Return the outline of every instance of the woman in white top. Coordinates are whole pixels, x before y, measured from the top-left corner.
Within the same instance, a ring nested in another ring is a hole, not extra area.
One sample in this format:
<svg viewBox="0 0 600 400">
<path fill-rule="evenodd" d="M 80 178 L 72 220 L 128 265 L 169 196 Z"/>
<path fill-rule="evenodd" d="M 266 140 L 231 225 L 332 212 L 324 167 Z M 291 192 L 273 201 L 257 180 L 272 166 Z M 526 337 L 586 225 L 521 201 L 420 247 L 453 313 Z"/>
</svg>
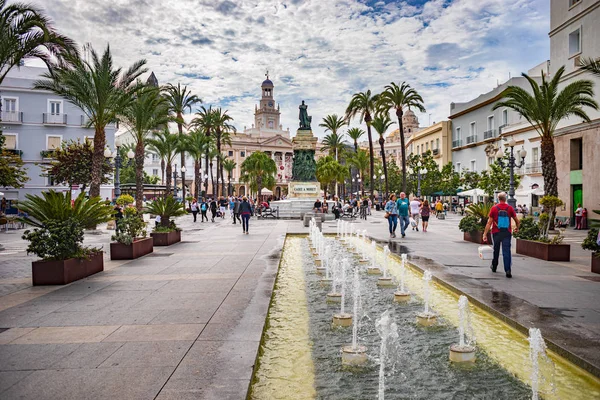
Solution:
<svg viewBox="0 0 600 400">
<path fill-rule="evenodd" d="M 575 212 L 575 214 L 576 224 L 575 229 L 578 230 L 582 229 L 582 221 L 583 209 L 581 204 L 579 203 Z"/>
<path fill-rule="evenodd" d="M 413 199 L 410 203 L 410 209 L 411 217 L 415 220 L 415 225 L 411 227 L 413 228 L 411 229 L 419 231 L 418 225 L 419 225 L 420 212 L 421 202 L 417 197 L 413 197 Z"/>
</svg>

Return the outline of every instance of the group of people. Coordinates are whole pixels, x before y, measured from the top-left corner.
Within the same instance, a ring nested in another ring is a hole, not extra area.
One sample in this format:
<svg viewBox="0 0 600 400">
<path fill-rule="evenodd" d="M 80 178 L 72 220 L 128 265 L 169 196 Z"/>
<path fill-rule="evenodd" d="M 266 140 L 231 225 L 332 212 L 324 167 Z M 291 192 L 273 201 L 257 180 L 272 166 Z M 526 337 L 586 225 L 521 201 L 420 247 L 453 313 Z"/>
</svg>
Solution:
<svg viewBox="0 0 600 400">
<path fill-rule="evenodd" d="M 360 218 L 366 220 L 367 216 L 371 214 L 371 210 L 373 206 L 372 200 L 366 196 L 362 199 L 352 196 L 343 203 L 338 196 L 333 196 L 331 210 L 335 217 L 335 219 L 339 219 L 345 214 L 350 214 L 354 215 L 354 210 L 359 210 Z M 326 200 L 321 201 L 318 197 L 313 206 L 313 212 L 328 213 L 330 207 Z"/>
<path fill-rule="evenodd" d="M 429 203 L 427 199 L 422 201 L 415 196 L 410 202 L 405 193 L 401 192 L 398 199 L 395 194 L 391 194 L 384 208 L 385 216 L 388 221 L 390 238 L 395 238 L 398 224 L 400 224 L 401 236 L 405 237 L 408 226 L 412 224 L 413 230 L 419 230 L 419 220 L 421 220 L 423 232 L 427 232 L 429 220 L 432 211 Z"/>
<path fill-rule="evenodd" d="M 193 221 L 197 223 L 197 214 L 201 213 L 201 222 L 208 221 L 207 214 L 209 210 L 211 214 L 211 220 L 214 224 L 216 218 L 225 219 L 228 209 L 230 217 L 233 219 L 233 225 L 239 221 L 242 225 L 244 235 L 249 233 L 249 219 L 254 213 L 254 201 L 244 196 L 232 196 L 228 198 L 222 196 L 219 198 L 202 198 L 200 202 L 195 198 L 191 201 L 189 208 L 193 216 Z"/>
</svg>

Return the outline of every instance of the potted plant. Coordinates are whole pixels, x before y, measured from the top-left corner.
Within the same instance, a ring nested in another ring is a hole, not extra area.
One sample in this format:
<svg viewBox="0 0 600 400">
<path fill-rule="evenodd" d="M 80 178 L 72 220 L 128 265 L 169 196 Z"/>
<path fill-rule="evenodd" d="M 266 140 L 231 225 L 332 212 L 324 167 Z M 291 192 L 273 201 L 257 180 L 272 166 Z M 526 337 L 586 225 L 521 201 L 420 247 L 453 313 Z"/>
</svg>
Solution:
<svg viewBox="0 0 600 400">
<path fill-rule="evenodd" d="M 146 225 L 141 214 L 133 207 L 126 207 L 123 212 L 123 217 L 117 220 L 117 233 L 110 238 L 115 242 L 110 244 L 111 260 L 134 259 L 153 252 L 153 238 L 147 237 Z"/>
<path fill-rule="evenodd" d="M 554 215 L 554 210 L 563 203 L 562 201 L 554 196 L 544 196 L 539 202 L 550 212 L 541 214 L 537 223 L 532 217 L 522 218 L 519 230 L 515 235 L 516 239 L 516 253 L 548 261 L 570 261 L 570 245 L 566 244 L 562 244 L 564 237 L 559 233 L 551 238 L 549 237 L 548 232 L 550 227 L 551 215 Z"/>
<path fill-rule="evenodd" d="M 598 228 L 591 228 L 589 231 L 587 236 L 582 243 L 581 246 L 583 249 L 592 251 L 591 260 L 591 272 L 600 274 L 600 237 Z"/>
<path fill-rule="evenodd" d="M 157 223 L 151 234 L 154 246 L 167 246 L 181 241 L 181 230 L 177 227 L 175 223 L 171 218 L 187 214 L 184 208 L 184 205 L 178 202 L 171 196 L 165 196 L 167 197 L 157 199 L 146 206 L 145 212 L 160 216 L 160 223 Z"/>
<path fill-rule="evenodd" d="M 490 203 L 480 203 L 469 205 L 466 210 L 467 215 L 460 220 L 459 224 L 459 228 L 463 233 L 463 240 L 479 244 L 483 244 L 483 232 L 485 228 L 491 208 L 494 205 Z M 488 234 L 488 243 L 492 243 L 491 234 Z"/>
<path fill-rule="evenodd" d="M 23 239 L 30 242 L 26 252 L 34 254 L 42 259 L 32 263 L 33 285 L 49 285 L 66 284 L 86 277 L 103 270 L 103 253 L 101 249 L 83 246 L 84 230 L 94 227 L 113 218 L 113 210 L 98 197 L 86 199 L 86 194 L 82 192 L 71 205 L 71 192 L 59 193 L 51 190 L 39 196 L 26 195 L 26 200 L 20 204 L 20 209 L 25 213 L 26 217 L 20 217 L 21 221 L 34 227 L 33 231 L 28 230 L 24 232 Z"/>
</svg>

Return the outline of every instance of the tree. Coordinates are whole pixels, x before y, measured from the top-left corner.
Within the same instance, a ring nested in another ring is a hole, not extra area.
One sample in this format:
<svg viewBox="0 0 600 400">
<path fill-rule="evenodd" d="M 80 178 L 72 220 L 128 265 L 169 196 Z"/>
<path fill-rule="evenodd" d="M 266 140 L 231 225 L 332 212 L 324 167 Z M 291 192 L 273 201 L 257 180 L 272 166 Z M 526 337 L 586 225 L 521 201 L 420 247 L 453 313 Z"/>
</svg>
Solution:
<svg viewBox="0 0 600 400">
<path fill-rule="evenodd" d="M 249 184 L 251 189 L 257 191 L 258 195 L 260 195 L 262 188 L 265 187 L 272 188 L 275 183 L 275 175 L 277 172 L 277 168 L 274 160 L 270 158 L 267 154 L 261 151 L 255 151 L 242 162 L 241 167 L 241 180 Z"/>
<path fill-rule="evenodd" d="M 460 185 L 463 191 L 473 189 L 479 187 L 480 175 L 475 171 L 470 171 L 465 168 L 460 176 Z"/>
<path fill-rule="evenodd" d="M 584 59 L 580 61 L 580 65 L 581 69 L 585 70 L 593 74 L 593 75 L 600 76 L 600 58 L 592 59 L 594 58 L 587 58 L 589 59 Z"/>
<path fill-rule="evenodd" d="M 206 108 L 203 105 L 195 115 L 197 116 L 192 120 L 191 124 L 194 128 L 199 129 L 208 137 L 211 138 L 216 126 L 215 115 L 212 111 L 212 107 Z M 208 176 L 209 158 L 209 154 L 208 150 L 205 154 L 205 176 Z M 208 192 L 208 183 L 209 182 L 205 181 L 205 192 Z M 212 176 L 212 170 L 211 173 Z"/>
<path fill-rule="evenodd" d="M 161 96 L 159 90 L 152 86 L 142 85 L 135 91 L 134 100 L 128 104 L 120 114 L 120 119 L 131 134 L 134 140 L 135 148 L 135 175 L 136 191 L 135 195 L 136 203 L 136 209 L 142 212 L 143 204 L 144 167 L 145 153 L 145 145 L 148 137 L 154 129 L 164 125 L 168 122 L 167 103 L 165 98 Z"/>
<path fill-rule="evenodd" d="M 200 98 L 193 94 L 187 88 L 187 86 L 181 87 L 180 83 L 175 86 L 169 83 L 162 89 L 167 100 L 169 113 L 175 118 L 172 119 L 176 122 L 178 129 L 178 133 L 181 139 L 183 132 L 183 127 L 185 124 L 183 117 L 186 109 L 191 112 L 192 106 L 203 102 Z M 182 198 L 185 198 L 185 173 L 182 172 L 183 183 L 182 186 Z M 181 152 L 181 165 L 185 167 L 185 152 Z"/>
<path fill-rule="evenodd" d="M 331 157 L 332 155 L 336 161 L 339 161 L 339 154 L 345 146 L 345 141 L 343 140 L 343 136 L 336 133 L 330 133 L 325 136 L 322 142 L 323 146 L 321 147 L 321 151 L 327 151 Z"/>
<path fill-rule="evenodd" d="M 526 74 L 522 74 L 529 82 L 533 95 L 526 90 L 516 86 L 510 86 L 502 93 L 505 100 L 497 103 L 493 106 L 493 110 L 504 107 L 518 112 L 529 122 L 541 137 L 541 151 L 542 173 L 544 180 L 544 190 L 547 195 L 558 196 L 557 180 L 557 172 L 553 137 L 556 127 L 562 119 L 575 116 L 580 118 L 589 123 L 590 119 L 583 108 L 587 106 L 598 111 L 598 104 L 594 99 L 593 82 L 589 80 L 577 80 L 567 85 L 559 92 L 559 85 L 566 68 L 562 65 L 549 82 L 542 73 L 540 85 L 533 79 Z"/>
<path fill-rule="evenodd" d="M 388 177 L 389 188 L 388 197 L 390 193 L 399 193 L 402 188 L 402 181 L 401 172 L 398 166 L 392 158 L 390 161 L 387 161 Z"/>
<path fill-rule="evenodd" d="M 99 196 L 100 192 L 101 172 L 104 161 L 104 151 L 106 144 L 105 128 L 110 123 L 114 122 L 119 114 L 133 101 L 133 94 L 136 79 L 145 71 L 145 60 L 138 61 L 125 71 L 120 68 L 114 68 L 112 56 L 108 45 L 101 57 L 89 46 L 91 61 L 81 58 L 77 53 L 70 53 L 65 56 L 66 62 L 60 62 L 52 66 L 49 72 L 42 76 L 47 79 L 37 81 L 34 85 L 35 89 L 47 90 L 60 96 L 81 109 L 89 120 L 89 125 L 95 128 L 93 145 L 94 151 L 92 159 L 92 172 L 90 190 L 90 197 Z"/>
<path fill-rule="evenodd" d="M 205 135 L 201 129 L 193 129 L 187 136 L 183 136 L 185 151 L 191 156 L 194 161 L 194 178 L 195 186 L 194 195 L 199 198 L 201 191 L 202 176 L 201 167 L 201 161 L 208 149 L 211 139 Z"/>
<path fill-rule="evenodd" d="M 388 129 L 393 123 L 387 113 L 384 115 L 379 115 L 374 118 L 372 122 L 373 127 L 379 135 L 379 142 L 381 149 L 381 154 L 384 174 L 385 182 L 385 189 L 386 197 L 389 192 L 388 177 L 388 173 L 384 145 L 385 140 L 384 135 Z"/>
<path fill-rule="evenodd" d="M 222 145 L 227 145 L 231 146 L 231 133 L 235 134 L 236 130 L 234 126 L 229 123 L 234 119 L 229 116 L 227 110 L 223 112 L 220 107 L 213 110 L 214 132 L 215 145 L 217 152 L 217 196 L 219 196 L 219 182 L 222 181 L 221 196 L 225 191 L 225 187 L 224 183 L 222 159 Z"/>
<path fill-rule="evenodd" d="M 361 181 L 360 189 L 364 197 L 364 179 L 370 160 L 368 154 L 365 150 L 359 149 L 355 154 L 348 158 L 348 162 L 352 165 L 358 170 Z"/>
<path fill-rule="evenodd" d="M 230 159 L 224 159 L 222 163 L 223 167 L 227 172 L 228 178 L 228 196 L 232 195 L 231 180 L 232 174 L 235 169 L 237 165 L 238 164 L 234 161 Z"/>
<path fill-rule="evenodd" d="M 0 0 L 0 45 L 0 86 L 10 70 L 26 59 L 38 58 L 50 65 L 53 57 L 61 58 L 67 53 L 77 54 L 76 43 L 70 39 L 56 32 L 49 18 L 43 14 L 41 10 L 29 4 L 17 3 L 7 4 L 6 0 Z"/>
<path fill-rule="evenodd" d="M 457 191 L 460 186 L 460 174 L 455 171 L 453 163 L 449 162 L 443 166 L 440 172 L 440 190 L 446 195 L 456 195 Z"/>
<path fill-rule="evenodd" d="M 42 167 L 45 174 L 51 176 L 56 183 L 71 185 L 81 185 L 81 190 L 85 191 L 86 186 L 90 185 L 92 177 L 92 158 L 94 150 L 92 144 L 87 141 L 82 142 L 79 140 L 70 140 L 66 142 L 62 142 L 60 147 L 56 149 L 53 154 L 53 160 L 49 166 Z M 109 182 L 109 177 L 113 171 L 109 161 L 106 157 L 103 161 L 101 175 L 101 184 L 105 184 Z"/>
<path fill-rule="evenodd" d="M 339 161 L 338 153 L 342 148 L 344 143 L 343 136 L 338 134 L 338 130 L 348 123 L 347 121 L 336 114 L 327 115 L 319 126 L 324 127 L 326 132 L 328 131 L 332 133 L 326 136 L 323 142 L 326 145 L 320 150 L 325 151 L 329 151 L 331 156 L 334 153 L 336 161 Z M 327 145 L 325 142 L 327 139 Z"/>
<path fill-rule="evenodd" d="M 350 128 L 347 132 L 348 136 L 353 140 L 354 147 L 354 151 L 357 152 L 358 150 L 358 141 L 365 133 L 365 131 L 359 128 L 353 127 L 355 128 Z"/>
<path fill-rule="evenodd" d="M 354 94 L 346 110 L 346 119 L 349 120 L 360 114 L 360 122 L 365 122 L 367 126 L 367 134 L 369 142 L 369 153 L 370 165 L 369 176 L 373 177 L 374 165 L 374 157 L 371 127 L 372 116 L 375 114 L 377 105 L 379 101 L 379 94 L 372 95 L 370 89 L 365 92 L 361 92 Z M 373 190 L 371 190 L 372 195 Z"/>
<path fill-rule="evenodd" d="M 490 199 L 494 198 L 494 191 L 503 191 L 508 192 L 510 185 L 510 176 L 509 169 L 502 167 L 496 160 L 494 163 L 490 164 L 489 169 L 481 172 L 478 184 L 478 187 L 482 189 Z M 520 176 L 516 174 L 514 176 L 514 186 L 518 188 L 520 181 Z M 508 165 L 509 159 L 509 154 L 507 149 L 504 158 L 504 165 Z"/>
<path fill-rule="evenodd" d="M 431 151 L 427 151 L 419 155 L 414 153 L 409 155 L 407 163 L 407 193 L 418 194 L 418 175 L 417 171 L 421 170 L 421 196 L 433 196 L 433 193 L 441 190 L 440 185 L 440 173 L 439 168 L 434 159 Z M 423 172 L 425 169 L 427 172 Z"/>
<path fill-rule="evenodd" d="M 5 149 L 4 148 L 5 137 L 0 132 L 0 187 L 8 187 L 19 188 L 23 187 L 25 182 L 29 180 L 26 170 L 22 168 L 23 164 L 21 157 L 10 152 Z"/>
<path fill-rule="evenodd" d="M 402 122 L 402 118 L 405 108 L 409 109 L 413 108 L 423 112 L 427 111 L 423 105 L 423 100 L 416 90 L 410 87 L 405 81 L 399 86 L 392 81 L 391 84 L 385 86 L 385 90 L 381 94 L 377 105 L 379 113 L 389 113 L 393 108 L 398 120 L 401 143 L 402 168 L 403 180 L 403 191 L 406 192 L 406 153 L 404 132 L 404 128 Z"/>
<path fill-rule="evenodd" d="M 332 183 L 337 187 L 337 182 L 343 181 L 347 174 L 346 168 L 338 162 L 331 156 L 327 156 L 319 159 L 316 164 L 316 173 L 317 179 L 321 184 L 324 191 L 324 199 L 328 198 L 327 197 L 327 190 L 328 186 Z"/>
<path fill-rule="evenodd" d="M 164 154 L 166 167 L 166 195 L 171 194 L 171 187 L 172 165 L 177 154 L 179 154 L 180 143 L 179 136 L 170 133 L 166 126 L 162 131 L 158 131 L 153 134 L 153 137 L 147 140 L 148 149 L 159 154 Z"/>
</svg>

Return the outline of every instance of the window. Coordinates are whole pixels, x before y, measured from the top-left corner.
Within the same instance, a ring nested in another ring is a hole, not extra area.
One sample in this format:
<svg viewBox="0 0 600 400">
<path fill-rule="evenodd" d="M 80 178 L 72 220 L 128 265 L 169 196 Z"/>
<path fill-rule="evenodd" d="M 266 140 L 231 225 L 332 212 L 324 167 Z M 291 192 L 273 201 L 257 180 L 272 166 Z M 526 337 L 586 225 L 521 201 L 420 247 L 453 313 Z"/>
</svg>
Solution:
<svg viewBox="0 0 600 400">
<path fill-rule="evenodd" d="M 426 150 L 424 151 L 429 151 L 429 143 L 426 143 Z"/>
<path fill-rule="evenodd" d="M 580 33 L 582 28 L 578 28 L 578 29 L 570 33 L 568 38 L 569 50 L 569 56 L 573 56 L 581 52 L 581 37 Z"/>
<path fill-rule="evenodd" d="M 16 98 L 8 98 L 4 97 L 3 100 L 3 106 L 2 110 L 5 112 L 10 113 L 14 113 L 18 111 L 18 99 Z"/>
<path fill-rule="evenodd" d="M 411 143 L 409 149 L 410 149 L 409 152 L 411 154 L 414 152 L 414 148 L 413 143 Z M 394 155 L 396 153 L 395 149 L 394 151 Z"/>
<path fill-rule="evenodd" d="M 53 150 L 60 147 L 61 141 L 62 141 L 62 137 L 60 136 L 47 136 L 47 145 L 46 149 L 49 150 Z"/>
<path fill-rule="evenodd" d="M 570 141 L 570 171 L 577 170 L 582 170 L 583 164 L 583 149 L 582 138 L 577 138 Z"/>
<path fill-rule="evenodd" d="M 49 110 L 48 110 L 51 115 L 57 115 L 61 114 L 62 106 L 62 101 L 54 100 L 50 100 L 49 103 L 49 107 L 48 105 Z"/>
<path fill-rule="evenodd" d="M 240 153 L 240 157 L 245 157 L 245 151 L 241 151 Z"/>
<path fill-rule="evenodd" d="M 153 169 L 152 171 L 152 175 L 154 176 L 158 176 L 158 169 Z"/>
<path fill-rule="evenodd" d="M 434 142 L 432 139 L 430 143 L 430 147 L 433 151 L 434 147 Z"/>
<path fill-rule="evenodd" d="M 436 149 L 439 149 L 439 138 L 437 138 L 436 141 Z"/>
<path fill-rule="evenodd" d="M 532 149 L 532 162 L 535 163 L 539 162 L 539 147 L 538 149 L 537 147 Z"/>
<path fill-rule="evenodd" d="M 268 128 L 270 129 L 274 129 L 274 121 L 270 120 L 269 122 L 268 120 Z"/>
<path fill-rule="evenodd" d="M 488 169 L 491 168 L 489 167 L 495 163 L 495 157 L 491 156 L 493 157 L 487 157 Z"/>
<path fill-rule="evenodd" d="M 419 154 L 420 148 L 419 144 L 418 146 L 417 144 L 416 150 L 416 154 L 419 155 L 420 153 Z"/>
<path fill-rule="evenodd" d="M 472 136 L 476 135 L 476 122 L 471 122 L 470 125 L 470 136 Z"/>
<path fill-rule="evenodd" d="M 471 160 L 471 170 L 472 172 L 476 172 L 476 160 Z"/>
<path fill-rule="evenodd" d="M 487 130 L 490 131 L 494 129 L 494 116 L 489 116 L 487 120 L 487 126 L 488 124 Z"/>
<path fill-rule="evenodd" d="M 230 150 L 229 152 L 228 150 L 228 155 L 229 157 L 233 157 L 234 153 L 234 152 Z"/>
<path fill-rule="evenodd" d="M 7 149 L 12 150 L 17 149 L 17 135 L 15 134 L 10 134 L 4 133 L 3 135 L 5 138 L 4 148 Z"/>
<path fill-rule="evenodd" d="M 157 154 L 152 153 L 152 162 L 158 162 L 159 160 L 159 158 Z"/>
<path fill-rule="evenodd" d="M 47 180 L 47 185 L 50 186 L 54 186 L 55 184 L 53 175 L 49 174 L 48 173 Z"/>
<path fill-rule="evenodd" d="M 508 123 L 508 109 L 507 111 L 506 109 L 502 111 L 502 125 L 507 125 Z"/>
</svg>

